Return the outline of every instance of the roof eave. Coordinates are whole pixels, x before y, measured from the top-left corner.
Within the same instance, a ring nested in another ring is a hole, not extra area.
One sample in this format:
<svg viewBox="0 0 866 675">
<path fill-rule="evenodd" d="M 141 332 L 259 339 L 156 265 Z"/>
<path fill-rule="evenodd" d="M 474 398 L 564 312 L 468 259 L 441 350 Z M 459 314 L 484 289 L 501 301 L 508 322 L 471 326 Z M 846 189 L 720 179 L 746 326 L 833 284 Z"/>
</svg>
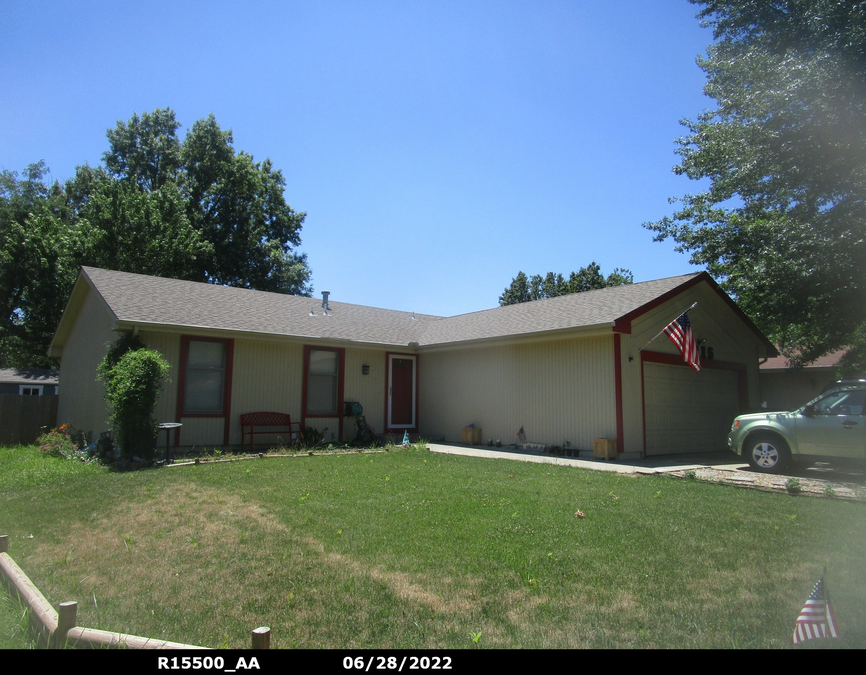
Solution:
<svg viewBox="0 0 866 675">
<path fill-rule="evenodd" d="M 614 322 L 614 331 L 620 333 L 631 333 L 631 326 L 633 321 L 640 316 L 702 282 L 707 282 L 711 289 L 716 292 L 719 296 L 737 315 L 743 322 L 759 339 L 767 351 L 767 357 L 779 356 L 776 348 L 757 327 L 754 323 L 715 281 L 707 272 L 703 271 L 663 294 L 618 318 Z"/>
<path fill-rule="evenodd" d="M 182 334 L 195 334 L 205 336 L 216 336 L 240 339 L 246 338 L 265 339 L 276 341 L 297 341 L 303 343 L 307 343 L 311 341 L 345 344 L 391 347 L 406 347 L 412 343 L 353 339 L 330 336 L 312 335 L 297 333 L 280 333 L 268 331 L 243 330 L 217 327 L 205 325 L 165 323 L 126 319 L 117 321 L 116 330 L 125 331 L 143 330 L 155 332 Z"/>
<path fill-rule="evenodd" d="M 493 336 L 437 343 L 419 344 L 418 351 L 423 352 L 443 351 L 470 347 L 493 346 L 565 339 L 573 337 L 588 337 L 613 334 L 613 326 L 611 322 L 604 322 L 595 324 L 516 334 Z"/>
</svg>

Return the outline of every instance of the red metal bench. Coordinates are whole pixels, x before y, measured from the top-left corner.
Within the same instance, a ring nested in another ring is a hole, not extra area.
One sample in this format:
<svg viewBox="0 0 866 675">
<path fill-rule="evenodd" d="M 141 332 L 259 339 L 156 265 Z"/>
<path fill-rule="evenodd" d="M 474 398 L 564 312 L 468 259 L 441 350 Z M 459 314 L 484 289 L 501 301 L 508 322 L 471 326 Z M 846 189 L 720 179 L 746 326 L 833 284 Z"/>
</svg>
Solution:
<svg viewBox="0 0 866 675">
<path fill-rule="evenodd" d="M 300 436 L 300 423 L 292 422 L 289 414 L 274 412 L 256 412 L 241 415 L 242 437 L 242 445 L 243 447 L 245 435 L 250 434 L 250 450 L 253 450 L 254 436 L 264 434 L 288 434 L 287 442 L 298 440 Z"/>
</svg>

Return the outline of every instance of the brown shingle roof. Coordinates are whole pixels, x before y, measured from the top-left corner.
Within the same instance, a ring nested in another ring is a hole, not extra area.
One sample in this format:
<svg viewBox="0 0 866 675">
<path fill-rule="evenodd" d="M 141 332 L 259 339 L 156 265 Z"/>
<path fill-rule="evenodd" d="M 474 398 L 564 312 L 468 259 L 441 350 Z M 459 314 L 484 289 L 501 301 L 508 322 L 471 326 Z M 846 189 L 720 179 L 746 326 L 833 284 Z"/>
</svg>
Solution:
<svg viewBox="0 0 866 675">
<path fill-rule="evenodd" d="M 329 301 L 329 316 L 324 316 L 320 299 L 293 296 L 85 267 L 82 271 L 120 322 L 143 325 L 150 324 L 171 325 L 189 329 L 197 328 L 399 345 L 416 342 L 423 347 L 608 324 L 629 314 L 693 279 L 696 273 L 497 308 L 447 318 Z"/>
<path fill-rule="evenodd" d="M 844 348 L 820 357 L 814 361 L 803 366 L 805 368 L 831 368 L 836 366 L 843 355 L 849 350 Z M 790 368 L 790 360 L 784 356 L 780 355 L 767 360 L 759 365 L 762 371 L 767 370 L 782 370 Z"/>
<path fill-rule="evenodd" d="M 440 318 L 436 317 L 330 301 L 329 316 L 324 315 L 320 299 L 258 291 L 85 267 L 83 271 L 119 321 L 138 324 L 174 325 L 186 328 L 202 328 L 265 334 L 405 345 L 418 339 L 424 324 Z"/>
<path fill-rule="evenodd" d="M 606 324 L 612 325 L 614 321 L 634 311 L 694 278 L 696 273 L 579 293 L 537 301 L 505 306 L 449 318 L 427 325 L 420 341 L 421 346 L 539 333 Z"/>
</svg>

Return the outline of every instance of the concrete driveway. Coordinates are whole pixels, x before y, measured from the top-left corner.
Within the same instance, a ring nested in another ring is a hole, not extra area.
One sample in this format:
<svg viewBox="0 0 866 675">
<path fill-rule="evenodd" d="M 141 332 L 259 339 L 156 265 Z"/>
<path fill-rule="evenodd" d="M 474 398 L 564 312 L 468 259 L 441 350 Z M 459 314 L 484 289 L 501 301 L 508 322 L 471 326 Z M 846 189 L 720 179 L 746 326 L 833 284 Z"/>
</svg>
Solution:
<svg viewBox="0 0 866 675">
<path fill-rule="evenodd" d="M 834 467 L 828 464 L 818 463 L 813 465 L 793 464 L 784 475 L 763 474 L 752 471 L 746 461 L 730 451 L 670 455 L 644 459 L 608 461 L 588 458 L 569 458 L 552 456 L 542 451 L 474 446 L 440 443 L 428 443 L 429 451 L 440 453 L 551 464 L 622 473 L 641 474 L 680 473 L 693 469 L 698 479 L 737 485 L 743 487 L 780 492 L 786 492 L 788 476 L 800 479 L 803 493 L 818 496 L 834 495 L 841 498 L 861 501 L 866 500 L 866 469 Z"/>
<path fill-rule="evenodd" d="M 663 473 L 692 469 L 709 468 L 731 471 L 748 470 L 748 464 L 738 456 L 728 451 L 709 453 L 679 454 L 645 459 L 609 461 L 583 458 L 556 457 L 542 451 L 478 446 L 466 446 L 457 444 L 435 443 L 428 443 L 429 450 L 438 453 L 513 460 L 518 461 L 552 464 L 598 470 L 625 473 L 640 473 L 644 474 Z"/>
</svg>

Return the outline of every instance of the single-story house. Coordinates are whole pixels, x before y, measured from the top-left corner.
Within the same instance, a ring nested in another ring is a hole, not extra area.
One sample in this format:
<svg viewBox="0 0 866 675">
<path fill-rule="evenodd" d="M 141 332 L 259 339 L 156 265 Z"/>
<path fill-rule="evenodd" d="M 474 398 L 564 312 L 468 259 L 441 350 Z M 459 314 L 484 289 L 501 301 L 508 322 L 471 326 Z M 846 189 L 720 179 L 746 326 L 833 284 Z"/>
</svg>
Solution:
<svg viewBox="0 0 866 675">
<path fill-rule="evenodd" d="M 789 358 L 779 355 L 760 364 L 759 378 L 762 398 L 762 407 L 768 410 L 791 410 L 801 407 L 819 395 L 827 385 L 836 380 L 835 368 L 847 349 L 841 349 L 821 357 L 801 368 L 791 368 Z"/>
<path fill-rule="evenodd" d="M 360 402 L 368 423 L 376 430 L 460 442 L 463 428 L 471 423 L 482 430 L 482 438 L 514 443 L 522 426 L 528 441 L 592 449 L 595 438 L 616 439 L 617 452 L 635 456 L 722 449 L 734 415 L 759 407 L 758 361 L 777 354 L 773 346 L 707 273 L 696 273 L 446 317 L 431 316 L 337 302 L 328 298 L 314 299 L 84 267 L 80 272 L 48 353 L 60 359 L 61 396 L 58 420 L 98 434 L 108 426 L 102 386 L 95 369 L 118 332 L 133 332 L 171 363 L 170 378 L 157 405 L 156 419 L 183 423 L 172 442 L 182 446 L 240 446 L 242 413 L 265 411 L 289 413 L 294 421 L 325 431 L 326 440 L 349 441 L 354 437 L 353 418 L 346 416 L 345 402 Z M 662 329 L 696 301 L 689 315 L 703 358 L 700 373 L 688 366 Z"/>
<path fill-rule="evenodd" d="M 29 368 L 20 369 L 16 368 L 0 368 L 0 395 L 49 396 L 56 395 L 59 381 L 59 374 L 58 370 Z"/>
</svg>

